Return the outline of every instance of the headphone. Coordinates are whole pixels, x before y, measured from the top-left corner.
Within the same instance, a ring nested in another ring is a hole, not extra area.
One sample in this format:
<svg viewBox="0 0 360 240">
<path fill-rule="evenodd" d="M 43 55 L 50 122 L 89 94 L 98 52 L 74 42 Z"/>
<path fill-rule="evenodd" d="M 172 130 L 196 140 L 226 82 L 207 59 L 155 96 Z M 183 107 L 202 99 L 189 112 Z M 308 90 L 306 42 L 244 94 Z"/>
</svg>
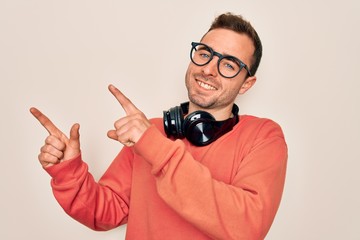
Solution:
<svg viewBox="0 0 360 240">
<path fill-rule="evenodd" d="M 184 117 L 188 113 L 189 107 L 189 102 L 185 102 L 178 106 L 171 108 L 167 111 L 163 111 L 164 129 L 168 137 L 182 138 L 186 137 L 191 143 L 197 146 L 205 146 L 213 142 L 226 133 L 230 131 L 239 120 L 238 114 L 239 110 L 238 106 L 234 103 L 232 110 L 233 117 L 223 121 L 216 121 L 214 117 L 209 113 L 205 111 L 196 111 Z"/>
</svg>

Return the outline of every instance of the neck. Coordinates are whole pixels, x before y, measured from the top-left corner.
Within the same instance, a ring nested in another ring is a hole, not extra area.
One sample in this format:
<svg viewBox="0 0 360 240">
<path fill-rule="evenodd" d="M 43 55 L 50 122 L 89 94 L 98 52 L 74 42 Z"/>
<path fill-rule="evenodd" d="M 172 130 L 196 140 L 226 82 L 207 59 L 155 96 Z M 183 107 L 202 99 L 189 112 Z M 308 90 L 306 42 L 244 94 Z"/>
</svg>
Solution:
<svg viewBox="0 0 360 240">
<path fill-rule="evenodd" d="M 231 104 L 225 107 L 221 108 L 203 108 L 197 105 L 190 102 L 189 105 L 189 112 L 187 113 L 191 113 L 199 110 L 208 112 L 209 113 L 217 120 L 215 121 L 221 121 L 226 120 L 232 117 L 233 117 L 232 108 L 233 110 L 233 104 Z"/>
</svg>

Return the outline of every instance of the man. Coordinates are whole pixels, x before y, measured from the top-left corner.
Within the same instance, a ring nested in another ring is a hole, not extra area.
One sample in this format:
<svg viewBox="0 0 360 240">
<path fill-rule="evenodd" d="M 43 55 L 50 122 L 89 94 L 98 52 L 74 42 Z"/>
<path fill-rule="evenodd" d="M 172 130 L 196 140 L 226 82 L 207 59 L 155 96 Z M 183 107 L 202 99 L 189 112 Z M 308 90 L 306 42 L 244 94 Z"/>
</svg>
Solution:
<svg viewBox="0 0 360 240">
<path fill-rule="evenodd" d="M 287 157 L 287 148 L 281 128 L 271 120 L 244 115 L 239 116 L 237 107 L 234 103 L 236 96 L 244 93 L 253 86 L 256 81 L 255 73 L 261 59 L 262 49 L 260 39 L 251 25 L 240 16 L 229 13 L 218 16 L 200 42 L 191 44 L 191 60 L 185 78 L 190 102 L 164 112 L 164 117 L 150 120 L 138 109 L 114 86 L 110 84 L 109 89 L 125 111 L 126 115 L 114 123 L 115 129 L 108 132 L 108 137 L 125 145 L 99 181 L 95 182 L 81 156 L 79 137 L 79 124 L 74 124 L 70 131 L 69 138 L 58 129 L 48 118 L 35 108 L 31 108 L 31 112 L 50 133 L 39 155 L 39 161 L 52 178 L 51 184 L 56 198 L 66 212 L 78 221 L 95 230 L 106 230 L 127 223 L 126 239 L 197 239 L 264 239 L 272 223 L 279 205 L 284 185 Z"/>
</svg>

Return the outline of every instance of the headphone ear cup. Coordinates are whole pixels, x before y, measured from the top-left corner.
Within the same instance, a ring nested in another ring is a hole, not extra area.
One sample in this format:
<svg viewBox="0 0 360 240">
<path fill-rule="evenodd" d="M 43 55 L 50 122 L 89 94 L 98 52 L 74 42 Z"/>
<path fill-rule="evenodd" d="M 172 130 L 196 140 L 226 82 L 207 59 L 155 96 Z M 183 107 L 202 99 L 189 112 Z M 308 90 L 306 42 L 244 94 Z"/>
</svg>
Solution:
<svg viewBox="0 0 360 240">
<path fill-rule="evenodd" d="M 168 137 L 172 136 L 176 138 L 184 138 L 183 123 L 183 113 L 181 108 L 177 106 L 176 107 L 169 109 L 171 110 L 165 111 L 163 113 L 164 129 Z"/>
<path fill-rule="evenodd" d="M 174 121 L 174 126 L 176 134 L 177 135 L 173 135 L 177 138 L 182 138 L 186 137 L 184 135 L 183 124 L 184 120 L 183 116 L 183 112 L 181 108 L 182 107 L 177 106 L 175 107 L 174 107 L 172 112 Z"/>
<path fill-rule="evenodd" d="M 170 115 L 170 111 L 163 111 L 163 124 L 164 130 L 168 138 L 169 137 L 171 133 L 170 126 L 171 128 L 170 124 L 171 122 Z"/>
<path fill-rule="evenodd" d="M 215 136 L 217 132 L 216 121 L 214 117 L 210 113 L 202 111 L 195 111 L 187 116 L 184 121 L 184 129 L 185 135 L 188 140 L 195 145 L 200 146 L 204 146 L 215 140 Z"/>
</svg>

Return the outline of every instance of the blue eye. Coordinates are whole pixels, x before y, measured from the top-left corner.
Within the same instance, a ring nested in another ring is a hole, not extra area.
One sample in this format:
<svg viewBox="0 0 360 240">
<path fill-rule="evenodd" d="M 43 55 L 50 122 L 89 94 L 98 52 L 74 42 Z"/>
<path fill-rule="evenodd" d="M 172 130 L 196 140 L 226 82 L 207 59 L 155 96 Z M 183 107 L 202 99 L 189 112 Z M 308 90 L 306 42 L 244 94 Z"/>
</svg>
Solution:
<svg viewBox="0 0 360 240">
<path fill-rule="evenodd" d="M 231 64 L 227 63 L 223 64 L 225 65 L 225 67 L 231 70 L 234 70 L 234 68 Z"/>
<path fill-rule="evenodd" d="M 240 71 L 240 66 L 237 61 L 236 61 L 232 58 L 225 57 L 223 58 L 222 58 L 219 64 L 220 71 L 224 74 L 228 74 L 231 75 L 235 73 L 233 72 L 237 72 Z"/>
<path fill-rule="evenodd" d="M 210 58 L 210 54 L 206 53 L 199 53 L 199 55 L 203 58 Z"/>
</svg>

